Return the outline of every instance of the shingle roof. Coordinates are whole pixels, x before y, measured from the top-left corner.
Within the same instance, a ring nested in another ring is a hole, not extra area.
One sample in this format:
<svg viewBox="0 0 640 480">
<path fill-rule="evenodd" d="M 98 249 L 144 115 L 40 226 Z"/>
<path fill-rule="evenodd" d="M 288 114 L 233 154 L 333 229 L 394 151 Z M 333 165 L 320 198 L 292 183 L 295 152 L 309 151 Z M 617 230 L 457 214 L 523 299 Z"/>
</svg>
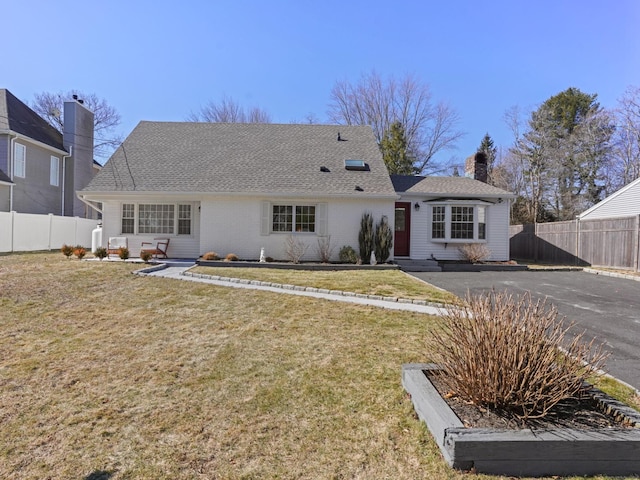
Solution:
<svg viewBox="0 0 640 480">
<path fill-rule="evenodd" d="M 473 179 L 465 177 L 445 177 L 429 176 L 431 177 L 417 176 L 391 175 L 391 179 L 395 189 L 399 193 L 415 193 L 436 196 L 473 197 L 492 196 L 513 197 L 512 193 Z"/>
<path fill-rule="evenodd" d="M 82 192 L 171 192 L 260 194 L 264 193 L 366 196 L 373 195 L 396 196 L 371 129 L 367 127 L 357 126 L 275 124 L 243 124 L 176 122 L 143 122 L 139 123 L 122 145 Z M 364 160 L 369 166 L 369 171 L 348 171 L 343 164 L 346 159 Z M 322 172 L 321 167 L 329 168 L 329 172 Z M 356 191 L 356 186 L 362 187 L 362 191 Z M 338 142 L 338 132 L 342 140 Z"/>
<path fill-rule="evenodd" d="M 0 130 L 10 130 L 60 150 L 64 150 L 62 134 L 49 124 L 35 112 L 6 89 L 0 89 Z"/>
</svg>

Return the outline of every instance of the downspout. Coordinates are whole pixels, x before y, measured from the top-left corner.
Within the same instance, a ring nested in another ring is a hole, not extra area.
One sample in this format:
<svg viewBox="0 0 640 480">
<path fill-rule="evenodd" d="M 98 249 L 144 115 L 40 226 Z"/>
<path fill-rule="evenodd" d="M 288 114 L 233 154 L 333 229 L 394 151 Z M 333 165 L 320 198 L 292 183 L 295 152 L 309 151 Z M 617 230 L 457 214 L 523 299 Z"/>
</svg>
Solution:
<svg viewBox="0 0 640 480">
<path fill-rule="evenodd" d="M 65 196 L 66 174 L 66 159 L 73 155 L 73 145 L 69 145 L 69 155 L 63 155 L 62 160 L 62 189 L 61 196 L 62 194 L 61 203 L 61 210 L 62 208 L 61 216 L 65 216 Z"/>
</svg>

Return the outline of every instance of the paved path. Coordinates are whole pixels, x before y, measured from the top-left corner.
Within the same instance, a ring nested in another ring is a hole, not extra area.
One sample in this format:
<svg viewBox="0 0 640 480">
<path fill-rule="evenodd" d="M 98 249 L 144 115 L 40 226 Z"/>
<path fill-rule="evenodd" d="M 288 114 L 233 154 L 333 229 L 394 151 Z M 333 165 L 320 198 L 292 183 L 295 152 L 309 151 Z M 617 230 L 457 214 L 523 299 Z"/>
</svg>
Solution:
<svg viewBox="0 0 640 480">
<path fill-rule="evenodd" d="M 346 292 L 338 292 L 306 287 L 295 287 L 290 285 L 279 287 L 270 286 L 264 282 L 250 282 L 246 280 L 219 280 L 203 276 L 188 276 L 183 273 L 193 265 L 187 266 L 171 266 L 153 271 L 145 270 L 148 275 L 158 276 L 186 281 L 192 281 L 227 287 L 267 291 L 282 294 L 288 294 L 356 304 L 373 306 L 388 309 L 409 311 L 437 315 L 443 312 L 441 308 L 431 305 L 426 305 L 400 300 L 385 300 L 381 297 L 369 295 L 363 295 Z"/>
<path fill-rule="evenodd" d="M 607 362 L 607 370 L 614 376 L 640 390 L 640 282 L 619 278 L 576 271 L 532 271 L 514 272 L 445 272 L 435 273 L 423 272 L 410 274 L 416 277 L 460 296 L 465 296 L 467 292 L 476 294 L 493 288 L 519 294 L 529 291 L 533 298 L 544 298 L 557 307 L 559 314 L 574 322 L 579 330 L 586 330 L 588 336 L 604 342 L 611 355 Z"/>
</svg>

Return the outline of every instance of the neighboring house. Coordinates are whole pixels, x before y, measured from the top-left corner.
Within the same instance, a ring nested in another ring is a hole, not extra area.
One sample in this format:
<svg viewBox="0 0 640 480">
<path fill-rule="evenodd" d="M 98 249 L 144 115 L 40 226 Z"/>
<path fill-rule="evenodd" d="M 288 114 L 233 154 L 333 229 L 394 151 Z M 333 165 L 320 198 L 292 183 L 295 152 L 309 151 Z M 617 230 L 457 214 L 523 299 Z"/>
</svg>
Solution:
<svg viewBox="0 0 640 480">
<path fill-rule="evenodd" d="M 638 178 L 577 216 L 579 220 L 587 220 L 640 215 L 640 178 Z"/>
<path fill-rule="evenodd" d="M 86 186 L 99 167 L 93 160 L 93 114 L 76 99 L 64 103 L 64 134 L 60 133 L 30 108 L 7 90 L 0 88 L 0 173 L 0 211 L 14 211 L 22 213 L 49 214 L 88 217 L 95 213 L 77 198 L 75 191 Z"/>
<path fill-rule="evenodd" d="M 408 257 L 412 259 L 420 259 L 457 260 L 461 258 L 458 248 L 464 244 L 477 243 L 486 245 L 491 254 L 487 260 L 496 261 L 509 260 L 509 225 L 510 201 L 514 198 L 513 194 L 473 178 L 457 177 L 428 177 L 391 175 L 396 192 L 401 196 L 395 205 L 395 230 L 394 253 L 395 257 Z M 475 173 L 487 171 L 481 164 Z"/>
<path fill-rule="evenodd" d="M 288 259 L 285 243 L 292 236 L 309 247 L 302 260 L 317 260 L 318 240 L 330 238 L 335 260 L 341 246 L 350 245 L 358 252 L 358 233 L 363 212 L 371 212 L 376 223 L 385 215 L 393 228 L 395 192 L 371 128 L 358 126 L 145 122 L 139 123 L 88 186 L 79 192 L 79 197 L 101 209 L 103 217 L 103 245 L 112 236 L 126 236 L 132 256 L 139 255 L 141 244 L 159 237 L 170 237 L 169 256 L 176 258 L 194 258 L 208 251 L 214 251 L 222 256 L 232 252 L 244 259 L 259 259 L 262 247 L 265 255 L 280 260 Z"/>
</svg>

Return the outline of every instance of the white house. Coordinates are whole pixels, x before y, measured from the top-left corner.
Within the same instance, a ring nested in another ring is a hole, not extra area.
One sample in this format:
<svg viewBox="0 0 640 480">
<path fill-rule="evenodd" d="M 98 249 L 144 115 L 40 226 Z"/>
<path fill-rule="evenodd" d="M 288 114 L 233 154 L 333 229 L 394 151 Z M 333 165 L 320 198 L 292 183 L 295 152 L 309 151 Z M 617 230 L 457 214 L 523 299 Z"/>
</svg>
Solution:
<svg viewBox="0 0 640 480">
<path fill-rule="evenodd" d="M 636 215 L 640 215 L 640 178 L 638 178 L 577 216 L 581 220 L 585 220 L 620 217 L 624 217 Z"/>
<path fill-rule="evenodd" d="M 103 212 L 103 244 L 111 236 L 127 236 L 132 256 L 138 255 L 142 242 L 158 237 L 171 237 L 168 255 L 175 258 L 194 258 L 208 251 L 214 251 L 223 256 L 231 252 L 244 259 L 258 259 L 263 247 L 266 256 L 286 260 L 285 243 L 290 234 L 309 246 L 303 260 L 317 260 L 318 239 L 330 237 L 336 260 L 341 246 L 350 245 L 358 252 L 358 235 L 362 214 L 369 211 L 377 223 L 385 215 L 393 226 L 394 203 L 397 198 L 371 128 L 358 126 L 146 122 L 142 121 L 132 132 L 89 185 L 77 194 L 83 200 Z"/>
<path fill-rule="evenodd" d="M 463 177 L 437 177 L 403 176 L 391 175 L 396 192 L 401 196 L 395 207 L 395 236 L 394 253 L 395 257 L 408 257 L 412 259 L 422 259 L 455 260 L 460 259 L 459 247 L 464 244 L 477 243 L 485 245 L 490 253 L 488 260 L 495 261 L 509 260 L 509 223 L 510 201 L 515 195 L 475 179 Z"/>
<path fill-rule="evenodd" d="M 285 243 L 291 235 L 309 246 L 303 260 L 318 260 L 318 241 L 330 239 L 335 260 L 341 247 L 348 245 L 358 251 L 358 235 L 363 212 L 371 213 L 376 224 L 385 216 L 395 233 L 395 256 L 423 260 L 433 254 L 439 259 L 458 258 L 456 245 L 475 242 L 488 244 L 494 260 L 508 259 L 509 193 L 473 179 L 434 177 L 395 177 L 392 183 L 371 128 L 366 126 L 242 124 L 143 121 L 137 126 L 87 187 L 77 193 L 81 200 L 103 213 L 103 244 L 109 237 L 126 236 L 132 257 L 139 255 L 141 244 L 159 237 L 170 238 L 169 256 L 175 258 L 194 258 L 213 250 L 221 256 L 232 253 L 243 259 L 258 259 L 264 247 L 265 255 L 277 259 L 287 259 Z"/>
</svg>

